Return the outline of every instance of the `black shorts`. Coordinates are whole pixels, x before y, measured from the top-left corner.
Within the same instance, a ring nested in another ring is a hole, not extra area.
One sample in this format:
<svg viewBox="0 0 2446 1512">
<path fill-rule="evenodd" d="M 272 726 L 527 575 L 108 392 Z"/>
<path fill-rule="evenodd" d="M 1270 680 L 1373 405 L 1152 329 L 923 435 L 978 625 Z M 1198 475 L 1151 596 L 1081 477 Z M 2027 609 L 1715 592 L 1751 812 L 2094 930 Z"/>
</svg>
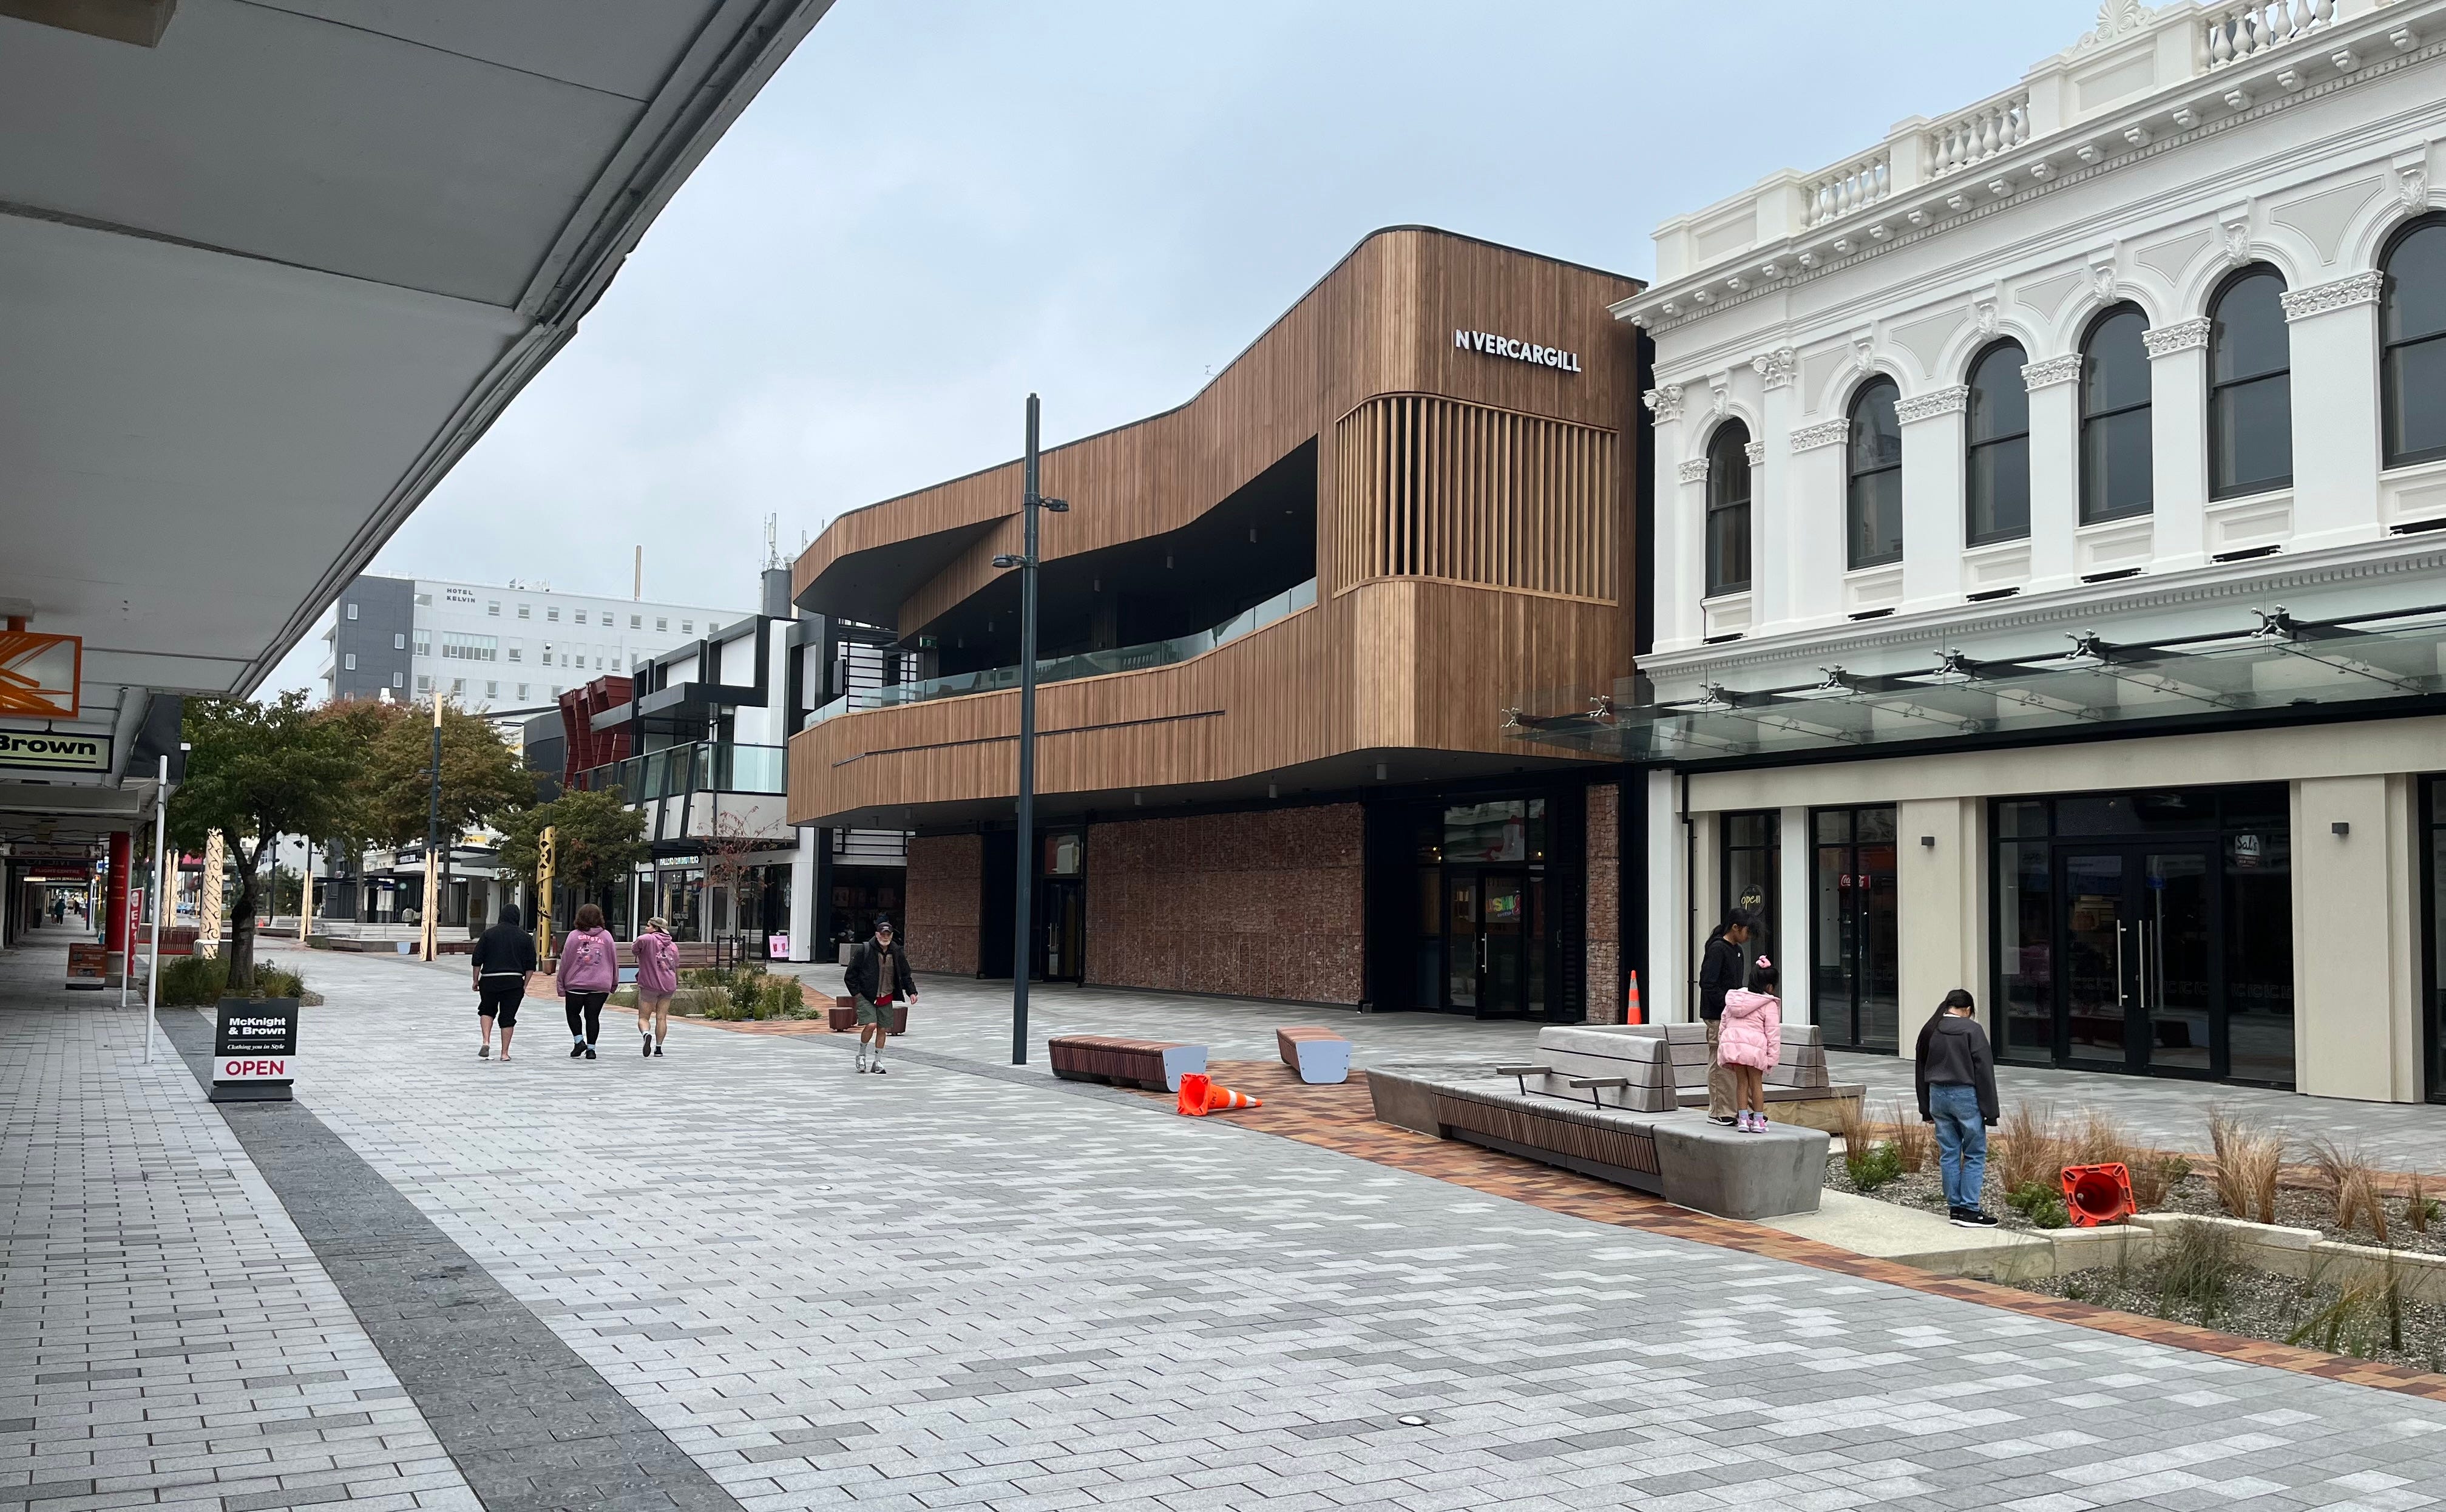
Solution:
<svg viewBox="0 0 2446 1512">
<path fill-rule="evenodd" d="M 517 1015 L 523 997 L 524 984 L 520 981 L 499 986 L 487 982 L 480 985 L 479 1015 L 494 1018 L 504 1028 L 515 1027 Z"/>
</svg>

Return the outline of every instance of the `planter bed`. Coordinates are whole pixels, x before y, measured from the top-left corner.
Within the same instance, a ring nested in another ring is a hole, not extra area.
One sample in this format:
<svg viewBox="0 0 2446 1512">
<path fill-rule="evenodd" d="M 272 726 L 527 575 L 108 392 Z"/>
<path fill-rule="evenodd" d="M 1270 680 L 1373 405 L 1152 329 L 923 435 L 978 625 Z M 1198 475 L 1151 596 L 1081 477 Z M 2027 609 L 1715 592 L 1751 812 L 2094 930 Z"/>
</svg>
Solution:
<svg viewBox="0 0 2446 1512">
<path fill-rule="evenodd" d="M 2060 1276 L 2030 1278 L 2018 1283 L 2023 1290 L 2139 1315 L 2164 1318 L 2279 1344 L 2291 1340 L 2303 1325 L 2337 1303 L 2343 1287 L 2324 1277 L 2315 1281 L 2246 1267 L 2230 1278 L 2225 1304 L 2207 1311 L 2189 1299 L 2166 1297 L 2161 1288 L 2166 1262 L 2154 1259 L 2124 1265 L 2098 1266 Z M 2374 1299 L 2293 1341 L 2301 1347 L 2446 1373 L 2446 1304 L 2405 1298 L 2399 1302 L 2401 1349 L 2397 1349 L 2383 1299 Z"/>
</svg>

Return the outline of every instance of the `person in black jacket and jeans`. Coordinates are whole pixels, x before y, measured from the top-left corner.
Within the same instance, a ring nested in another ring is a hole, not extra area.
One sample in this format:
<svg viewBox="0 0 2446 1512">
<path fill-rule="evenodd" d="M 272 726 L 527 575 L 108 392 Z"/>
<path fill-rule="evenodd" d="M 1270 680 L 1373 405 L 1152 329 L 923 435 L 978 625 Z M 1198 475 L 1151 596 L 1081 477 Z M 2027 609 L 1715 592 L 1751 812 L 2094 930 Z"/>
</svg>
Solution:
<svg viewBox="0 0 2446 1512">
<path fill-rule="evenodd" d="M 1998 1124 L 1999 1109 L 1991 1046 L 1975 1017 L 1975 1001 L 1965 989 L 1951 990 L 1917 1039 L 1914 1074 L 1922 1120 L 1934 1124 L 1950 1221 L 1966 1228 L 1994 1228 L 1999 1221 L 1985 1211 L 1982 1200 L 1986 1147 L 1985 1129 Z"/>
<path fill-rule="evenodd" d="M 1704 1023 L 1710 1060 L 1707 1083 L 1709 1122 L 1730 1127 L 1736 1124 L 1734 1075 L 1718 1058 L 1721 1022 L 1727 992 L 1743 985 L 1748 963 L 1740 947 L 1750 938 L 1752 920 L 1746 910 L 1734 908 L 1723 925 L 1710 936 L 1703 954 L 1698 979 L 1700 1017 Z"/>
<path fill-rule="evenodd" d="M 481 1033 L 480 1058 L 490 1057 L 492 1037 L 498 1020 L 500 1035 L 501 1061 L 506 1062 L 528 974 L 536 968 L 537 958 L 534 939 L 522 930 L 520 913 L 515 904 L 503 904 L 494 925 L 480 937 L 471 955 Z"/>
<path fill-rule="evenodd" d="M 894 1001 L 913 1002 L 916 993 L 913 977 L 904 953 L 894 945 L 893 927 L 888 917 L 877 917 L 873 938 L 856 949 L 845 973 L 844 986 L 856 1003 L 861 1041 L 856 1062 L 856 1071 L 883 1074 L 882 1055 L 889 1036 Z"/>
</svg>

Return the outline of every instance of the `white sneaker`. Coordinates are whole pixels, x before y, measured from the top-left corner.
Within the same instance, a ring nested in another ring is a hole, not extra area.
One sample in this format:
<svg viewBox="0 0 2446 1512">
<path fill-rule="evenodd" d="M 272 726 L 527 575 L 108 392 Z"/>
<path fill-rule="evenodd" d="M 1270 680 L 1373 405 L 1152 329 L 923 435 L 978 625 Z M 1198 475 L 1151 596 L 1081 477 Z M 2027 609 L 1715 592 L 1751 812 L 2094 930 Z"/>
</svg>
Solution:
<svg viewBox="0 0 2446 1512">
<path fill-rule="evenodd" d="M 857 1073 L 862 1074 L 866 1072 L 868 1068 L 867 1057 L 861 1052 L 856 1058 L 856 1068 Z"/>
</svg>

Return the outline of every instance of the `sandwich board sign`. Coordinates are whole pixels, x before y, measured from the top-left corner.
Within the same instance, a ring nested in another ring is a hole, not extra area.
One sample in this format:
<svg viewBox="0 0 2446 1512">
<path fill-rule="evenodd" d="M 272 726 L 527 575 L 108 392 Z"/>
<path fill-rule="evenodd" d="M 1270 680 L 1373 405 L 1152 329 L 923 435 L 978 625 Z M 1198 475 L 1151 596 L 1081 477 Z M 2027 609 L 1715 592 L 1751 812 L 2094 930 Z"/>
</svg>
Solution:
<svg viewBox="0 0 2446 1512">
<path fill-rule="evenodd" d="M 252 999 L 223 997 L 217 1007 L 213 1070 L 212 1101 L 291 1101 L 296 1064 L 299 1011 L 299 999 Z"/>
</svg>

